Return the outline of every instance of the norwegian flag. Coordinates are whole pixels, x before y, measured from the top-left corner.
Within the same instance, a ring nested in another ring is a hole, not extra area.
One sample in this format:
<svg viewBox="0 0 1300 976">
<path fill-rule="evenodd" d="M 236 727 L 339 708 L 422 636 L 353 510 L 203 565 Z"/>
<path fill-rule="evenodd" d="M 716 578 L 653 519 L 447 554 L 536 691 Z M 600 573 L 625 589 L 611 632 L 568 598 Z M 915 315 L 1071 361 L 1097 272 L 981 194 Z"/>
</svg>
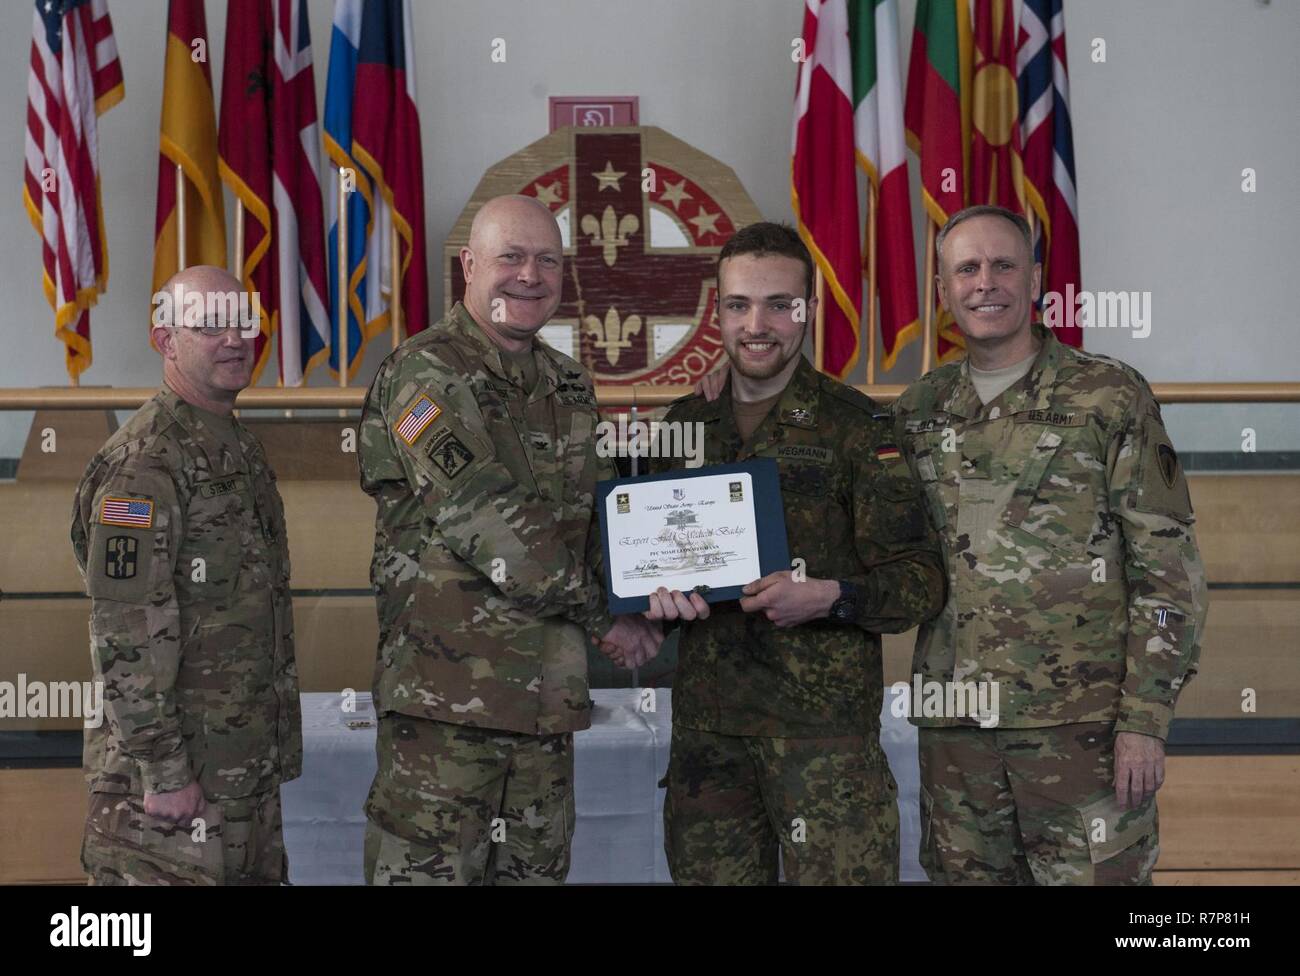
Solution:
<svg viewBox="0 0 1300 976">
<path fill-rule="evenodd" d="M 43 288 L 55 313 L 57 337 L 65 343 L 66 367 L 73 382 L 92 362 L 88 309 L 107 286 L 108 267 L 98 166 L 97 118 L 123 97 L 123 79 L 106 0 L 37 0 L 34 9 L 28 92 L 24 202 L 34 228 L 42 236 Z"/>
<path fill-rule="evenodd" d="M 1064 29 L 1063 0 L 1023 0 L 1017 61 L 1022 149 L 1026 196 L 1037 218 L 1035 249 L 1036 258 L 1044 264 L 1044 291 L 1065 294 L 1067 284 L 1077 293 L 1081 285 L 1081 276 L 1075 174 Z M 1057 330 L 1060 341 L 1077 348 L 1082 346 L 1082 330 L 1072 322 Z"/>
</svg>

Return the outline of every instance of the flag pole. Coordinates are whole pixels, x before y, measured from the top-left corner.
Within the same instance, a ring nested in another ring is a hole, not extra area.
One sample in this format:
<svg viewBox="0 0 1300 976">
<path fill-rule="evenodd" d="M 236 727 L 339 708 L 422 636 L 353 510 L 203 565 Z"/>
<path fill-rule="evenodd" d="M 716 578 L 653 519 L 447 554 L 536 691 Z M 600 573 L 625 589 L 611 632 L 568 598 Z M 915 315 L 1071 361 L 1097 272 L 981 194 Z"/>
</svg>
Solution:
<svg viewBox="0 0 1300 976">
<path fill-rule="evenodd" d="M 347 228 L 347 191 L 345 185 L 343 167 L 337 167 L 336 172 L 338 181 L 337 260 L 337 346 L 339 386 L 345 389 L 348 385 L 348 363 L 347 323 L 348 295 L 350 283 L 350 269 L 348 265 Z"/>
<path fill-rule="evenodd" d="M 177 271 L 184 270 L 186 266 L 186 224 L 185 201 L 185 180 L 182 166 L 176 163 L 175 170 L 175 183 L 177 222 Z"/>
<path fill-rule="evenodd" d="M 390 235 L 391 264 L 390 273 L 390 304 L 391 336 L 392 348 L 396 350 L 401 340 L 401 310 L 400 289 L 401 277 L 400 254 L 400 240 L 396 223 L 396 214 L 394 209 L 392 216 Z"/>
<path fill-rule="evenodd" d="M 234 248 L 234 257 L 231 270 L 236 278 L 243 282 L 242 267 L 244 243 L 244 206 L 241 198 L 236 194 L 234 214 L 235 229 Z"/>
<path fill-rule="evenodd" d="M 824 277 L 821 267 L 816 265 L 814 280 L 815 295 L 817 302 L 814 323 L 814 365 L 818 372 L 824 372 L 824 333 L 825 327 L 824 296 Z"/>
<path fill-rule="evenodd" d="M 923 329 L 923 344 L 921 370 L 922 376 L 931 370 L 932 351 L 935 343 L 933 332 L 934 324 L 934 304 L 935 244 L 936 233 L 934 221 L 927 219 L 927 229 L 924 274 L 924 291 L 925 295 Z"/>
<path fill-rule="evenodd" d="M 244 285 L 242 269 L 244 242 L 244 206 L 241 198 L 235 193 L 234 220 L 235 224 L 234 253 L 231 272 L 241 285 Z M 237 408 L 233 412 L 236 417 L 240 416 L 240 412 Z"/>
<path fill-rule="evenodd" d="M 867 385 L 875 385 L 876 347 L 877 262 L 876 247 L 876 218 L 878 202 L 878 190 L 873 182 L 868 181 L 868 214 L 867 237 L 868 269 L 868 287 L 866 299 L 868 345 L 867 366 Z"/>
</svg>

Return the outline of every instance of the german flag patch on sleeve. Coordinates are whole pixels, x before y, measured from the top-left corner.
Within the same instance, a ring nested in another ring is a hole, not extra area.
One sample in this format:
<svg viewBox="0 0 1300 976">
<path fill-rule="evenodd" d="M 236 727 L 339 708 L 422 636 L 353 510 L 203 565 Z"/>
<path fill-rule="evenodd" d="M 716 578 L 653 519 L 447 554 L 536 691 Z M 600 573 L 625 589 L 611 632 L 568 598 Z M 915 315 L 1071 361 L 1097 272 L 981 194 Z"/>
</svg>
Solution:
<svg viewBox="0 0 1300 976">
<path fill-rule="evenodd" d="M 426 395 L 421 394 L 416 400 L 401 416 L 394 425 L 395 433 L 409 446 L 413 446 L 420 436 L 441 413 L 442 409 Z"/>
<path fill-rule="evenodd" d="M 100 524 L 147 529 L 152 527 L 154 503 L 150 498 L 129 498 L 114 496 L 107 496 L 102 500 L 99 518 Z"/>
<path fill-rule="evenodd" d="M 876 454 L 879 461 L 886 463 L 899 460 L 901 456 L 899 448 L 893 444 L 883 444 L 876 447 Z"/>
</svg>

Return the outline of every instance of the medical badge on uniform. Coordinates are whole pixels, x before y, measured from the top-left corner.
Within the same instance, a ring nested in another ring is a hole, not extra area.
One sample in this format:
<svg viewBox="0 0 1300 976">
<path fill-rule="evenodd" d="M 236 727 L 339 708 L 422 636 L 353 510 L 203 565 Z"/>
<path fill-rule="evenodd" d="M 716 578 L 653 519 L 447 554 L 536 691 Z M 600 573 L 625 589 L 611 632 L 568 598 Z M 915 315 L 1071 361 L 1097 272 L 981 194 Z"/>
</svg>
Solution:
<svg viewBox="0 0 1300 976">
<path fill-rule="evenodd" d="M 108 578 L 123 580 L 132 578 L 136 575 L 138 542 L 135 538 L 127 536 L 114 536 L 107 539 L 105 557 L 105 574 Z"/>
<path fill-rule="evenodd" d="M 422 394 L 402 415 L 394 426 L 396 434 L 409 446 L 413 446 L 416 440 L 441 413 L 441 408 L 426 395 Z"/>
<path fill-rule="evenodd" d="M 459 438 L 448 430 L 431 441 L 427 449 L 427 454 L 431 461 L 449 478 L 454 478 L 474 459 L 474 455 Z"/>
<path fill-rule="evenodd" d="M 106 496 L 101 503 L 100 524 L 137 528 L 151 529 L 154 503 L 150 498 L 129 498 Z"/>
</svg>

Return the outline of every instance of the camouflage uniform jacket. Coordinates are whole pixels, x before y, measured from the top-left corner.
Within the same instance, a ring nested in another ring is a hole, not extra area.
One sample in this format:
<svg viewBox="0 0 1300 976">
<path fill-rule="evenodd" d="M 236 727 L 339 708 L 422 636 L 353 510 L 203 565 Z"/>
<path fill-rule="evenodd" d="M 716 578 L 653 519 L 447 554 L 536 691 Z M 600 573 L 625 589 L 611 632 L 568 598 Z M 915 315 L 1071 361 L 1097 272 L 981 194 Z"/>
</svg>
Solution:
<svg viewBox="0 0 1300 976">
<path fill-rule="evenodd" d="M 737 602 L 714 604 L 710 618 L 682 626 L 678 668 L 674 677 L 673 722 L 682 727 L 725 734 L 801 738 L 867 734 L 878 726 L 883 687 L 880 633 L 904 632 L 937 612 L 943 604 L 944 577 L 940 544 L 925 516 L 923 499 L 896 446 L 889 413 L 860 392 L 818 373 L 803 357 L 784 393 L 747 442 L 742 444 L 732 413 L 731 381 L 713 403 L 694 395 L 672 405 L 665 420 L 704 424 L 704 464 L 734 463 L 754 458 L 774 458 L 778 466 L 791 560 L 803 559 L 808 578 L 846 580 L 862 593 L 855 624 L 840 624 L 825 619 L 779 629 L 760 613 L 744 613 Z"/>
<path fill-rule="evenodd" d="M 925 486 L 933 519 L 942 531 L 949 568 L 948 602 L 941 615 L 920 629 L 913 668 L 923 681 L 997 681 L 1001 728 L 1116 721 L 1116 729 L 1165 738 L 1180 687 L 1195 673 L 1207 606 L 1207 586 L 1195 539 L 1188 487 L 1151 390 L 1139 373 L 1120 362 L 1063 346 L 1047 329 L 1034 325 L 1042 347 L 1026 377 L 983 406 L 962 362 L 939 367 L 910 386 L 897 404 L 897 421 L 911 464 Z M 962 725 L 975 720 L 950 716 L 913 717 L 919 725 Z"/>
<path fill-rule="evenodd" d="M 600 580 L 599 533 L 592 520 L 595 481 L 614 475 L 613 463 L 596 455 L 594 388 L 584 368 L 534 339 L 538 381 L 530 394 L 462 304 L 439 323 L 407 340 L 382 364 L 365 400 L 361 435 L 361 485 L 377 502 L 376 535 L 371 574 L 379 608 L 379 651 L 375 678 L 376 710 L 527 734 L 549 734 L 587 728 L 590 719 L 585 632 L 601 637 L 612 624 Z"/>
<path fill-rule="evenodd" d="M 90 627 L 93 678 L 104 681 L 104 721 L 99 728 L 85 730 L 84 764 L 91 791 L 135 794 L 176 791 L 197 779 L 208 799 L 231 799 L 263 792 L 301 774 L 302 742 L 289 581 L 290 569 L 283 505 L 259 441 L 233 418 L 221 418 L 190 404 L 165 387 L 110 438 L 91 461 L 76 491 L 71 534 L 76 557 L 92 601 Z"/>
</svg>

